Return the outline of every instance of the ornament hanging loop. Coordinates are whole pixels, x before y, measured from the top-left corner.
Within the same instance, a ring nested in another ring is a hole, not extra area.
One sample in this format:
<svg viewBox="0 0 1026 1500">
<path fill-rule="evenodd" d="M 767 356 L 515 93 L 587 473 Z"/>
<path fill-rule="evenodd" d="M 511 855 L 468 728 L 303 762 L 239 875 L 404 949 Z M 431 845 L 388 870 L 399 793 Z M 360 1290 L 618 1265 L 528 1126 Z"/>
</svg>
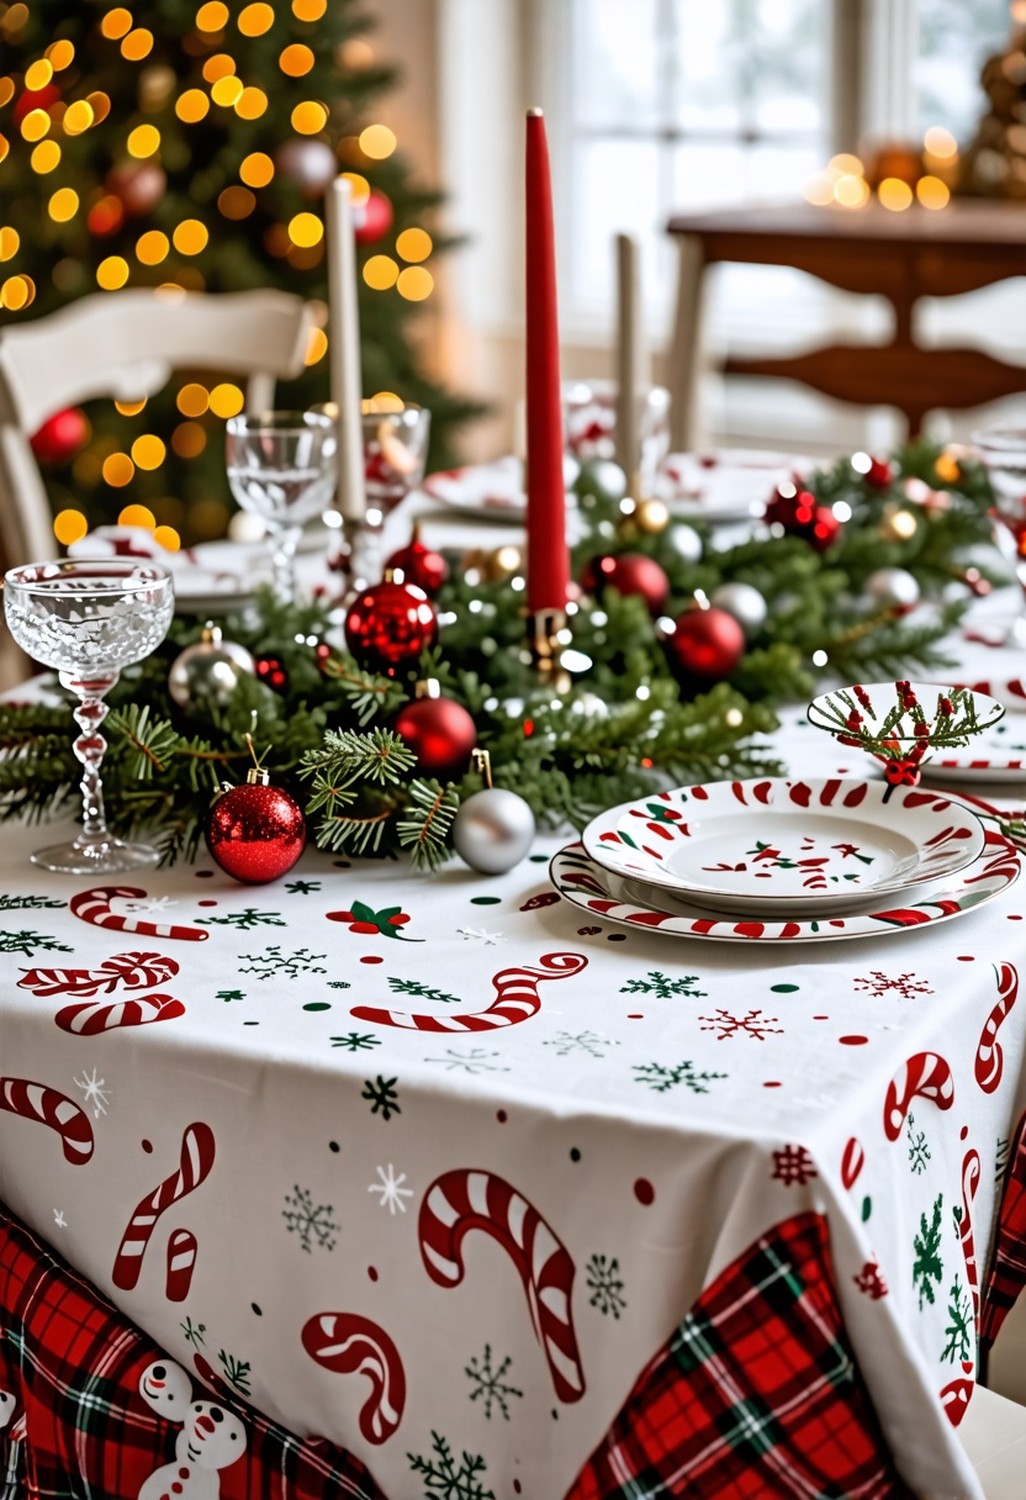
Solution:
<svg viewBox="0 0 1026 1500">
<path fill-rule="evenodd" d="M 263 766 L 255 750 L 251 733 L 246 733 L 244 737 L 254 762 L 254 767 L 247 769 L 246 784 L 265 786 L 269 785 L 270 779 L 270 774 Z"/>
<path fill-rule="evenodd" d="M 533 665 L 538 674 L 542 686 L 557 694 L 563 695 L 569 691 L 571 683 L 569 674 L 561 663 L 562 650 L 570 640 L 567 624 L 567 615 L 564 609 L 546 609 L 528 612 L 528 636 L 527 643 Z"/>
<path fill-rule="evenodd" d="M 472 753 L 472 766 L 474 771 L 482 777 L 486 789 L 492 789 L 493 782 L 490 753 L 487 749 L 475 748 Z"/>
</svg>

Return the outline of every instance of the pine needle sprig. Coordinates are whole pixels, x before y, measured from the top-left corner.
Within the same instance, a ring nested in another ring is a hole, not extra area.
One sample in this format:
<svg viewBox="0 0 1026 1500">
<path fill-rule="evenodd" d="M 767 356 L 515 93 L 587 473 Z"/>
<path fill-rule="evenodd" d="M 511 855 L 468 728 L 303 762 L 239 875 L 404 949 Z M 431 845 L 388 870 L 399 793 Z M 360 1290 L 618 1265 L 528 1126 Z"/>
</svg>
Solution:
<svg viewBox="0 0 1026 1500">
<path fill-rule="evenodd" d="M 452 785 L 444 786 L 435 780 L 418 778 L 410 784 L 404 814 L 396 823 L 399 845 L 409 852 L 414 867 L 434 870 L 448 858 L 451 852 L 449 841 L 452 824 L 460 804 L 458 790 Z"/>
</svg>

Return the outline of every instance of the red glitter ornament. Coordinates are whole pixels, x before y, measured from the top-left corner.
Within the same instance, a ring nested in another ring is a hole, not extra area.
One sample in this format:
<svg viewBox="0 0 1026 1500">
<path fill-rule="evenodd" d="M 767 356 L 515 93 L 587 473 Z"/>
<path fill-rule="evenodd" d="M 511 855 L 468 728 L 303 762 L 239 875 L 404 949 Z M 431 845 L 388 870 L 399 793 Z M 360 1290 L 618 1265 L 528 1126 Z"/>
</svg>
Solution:
<svg viewBox="0 0 1026 1500">
<path fill-rule="evenodd" d="M 387 234 L 392 225 L 394 216 L 392 204 L 389 198 L 378 190 L 373 190 L 363 205 L 361 210 L 357 207 L 354 214 L 355 223 L 354 238 L 360 245 L 368 245 L 378 241 Z"/>
<path fill-rule="evenodd" d="M 410 542 L 393 553 L 386 561 L 385 569 L 401 569 L 406 580 L 422 589 L 430 596 L 438 592 L 449 576 L 449 565 L 441 554 L 428 548 L 420 541 L 418 528 L 414 526 Z"/>
<path fill-rule="evenodd" d="M 658 615 L 664 610 L 670 593 L 669 581 L 663 568 L 652 558 L 643 553 L 627 553 L 596 557 L 590 560 L 584 571 L 581 583 L 593 594 L 605 586 L 615 588 L 622 596 L 636 595 L 642 598 L 652 615 Z"/>
<path fill-rule="evenodd" d="M 284 790 L 270 785 L 268 772 L 258 767 L 248 771 L 246 784 L 225 787 L 210 808 L 205 834 L 208 849 L 215 862 L 231 877 L 243 883 L 260 884 L 277 879 L 293 867 L 306 847 L 306 829 L 303 814 L 295 800 Z"/>
<path fill-rule="evenodd" d="M 387 571 L 384 581 L 362 592 L 349 608 L 344 626 L 347 645 L 353 656 L 366 668 L 391 676 L 396 675 L 396 669 L 413 662 L 437 639 L 438 629 L 435 611 L 423 589 L 415 585 L 396 581 Z"/>
<path fill-rule="evenodd" d="M 417 756 L 417 767 L 423 774 L 446 780 L 452 780 L 466 768 L 477 740 L 477 728 L 469 712 L 453 700 L 440 696 L 437 682 L 418 683 L 418 696 L 400 710 L 394 721 L 393 729 Z"/>
<path fill-rule="evenodd" d="M 708 684 L 726 679 L 740 661 L 745 649 L 745 637 L 743 629 L 733 616 L 720 608 L 691 606 L 678 617 L 673 632 L 664 643 L 669 659 L 682 677 Z"/>
<path fill-rule="evenodd" d="M 60 466 L 70 462 L 88 439 L 90 432 L 90 425 L 83 411 L 78 408 L 68 408 L 57 412 L 46 420 L 30 439 L 31 448 L 38 461 L 49 466 Z"/>
</svg>

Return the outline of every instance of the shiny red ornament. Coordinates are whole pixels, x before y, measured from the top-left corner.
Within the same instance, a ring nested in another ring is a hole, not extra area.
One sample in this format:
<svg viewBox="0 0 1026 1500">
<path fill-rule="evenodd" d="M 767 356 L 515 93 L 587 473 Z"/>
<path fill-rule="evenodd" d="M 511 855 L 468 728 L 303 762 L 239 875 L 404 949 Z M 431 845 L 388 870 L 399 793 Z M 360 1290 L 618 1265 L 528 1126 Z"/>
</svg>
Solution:
<svg viewBox="0 0 1026 1500">
<path fill-rule="evenodd" d="M 838 538 L 842 529 L 841 523 L 829 506 L 820 505 L 815 507 L 811 526 L 809 530 L 801 533 L 818 552 L 825 552 Z"/>
<path fill-rule="evenodd" d="M 745 647 L 745 636 L 741 625 L 726 611 L 715 607 L 701 608 L 693 605 L 677 618 L 673 632 L 664 643 L 669 659 L 682 677 L 705 684 L 719 682 L 728 677 L 741 660 Z"/>
<path fill-rule="evenodd" d="M 289 676 L 287 670 L 279 657 L 274 655 L 260 655 L 255 658 L 254 668 L 257 678 L 267 686 L 277 693 L 283 693 L 287 691 L 289 683 Z"/>
<path fill-rule="evenodd" d="M 205 833 L 208 850 L 219 867 L 236 880 L 250 884 L 261 884 L 277 879 L 293 867 L 303 852 L 306 842 L 306 826 L 301 808 L 287 792 L 268 783 L 266 771 L 251 771 L 246 783 L 226 789 L 214 802 L 209 813 Z"/>
<path fill-rule="evenodd" d="M 406 580 L 422 589 L 430 596 L 438 592 L 449 576 L 449 565 L 441 554 L 425 546 L 415 532 L 409 543 L 396 551 L 388 558 L 385 565 L 386 569 L 401 569 Z"/>
<path fill-rule="evenodd" d="M 370 670 L 394 677 L 398 668 L 415 662 L 422 652 L 437 641 L 438 627 L 435 611 L 423 589 L 413 584 L 401 583 L 387 577 L 384 581 L 360 593 L 347 612 L 344 627 L 347 646 L 357 661 Z"/>
<path fill-rule="evenodd" d="M 354 214 L 354 238 L 360 245 L 369 245 L 378 241 L 386 235 L 392 226 L 394 217 L 392 203 L 385 194 L 374 189 L 362 206 L 362 213 L 358 206 Z"/>
<path fill-rule="evenodd" d="M 61 89 L 51 81 L 39 90 L 24 90 L 16 101 L 12 110 L 12 123 L 19 126 L 27 114 L 35 109 L 49 110 L 52 105 L 61 99 Z"/>
<path fill-rule="evenodd" d="M 877 490 L 886 490 L 893 484 L 893 471 L 891 465 L 886 461 L 873 457 L 870 461 L 869 467 L 863 476 L 866 485 Z"/>
<path fill-rule="evenodd" d="M 51 466 L 60 466 L 70 462 L 88 439 L 90 430 L 89 423 L 83 411 L 78 408 L 66 408 L 48 418 L 30 439 L 32 451 L 39 462 Z"/>
<path fill-rule="evenodd" d="M 426 775 L 445 780 L 454 779 L 466 769 L 477 740 L 477 728 L 469 712 L 453 700 L 442 697 L 420 697 L 407 704 L 400 710 L 393 723 L 394 730 L 417 756 L 417 769 Z"/>
<path fill-rule="evenodd" d="M 652 615 L 663 613 L 670 593 L 670 585 L 665 571 L 653 558 L 641 553 L 622 553 L 592 558 L 585 568 L 581 583 L 590 592 L 595 593 L 607 586 L 614 588 L 623 596 L 635 595 L 641 597 Z"/>
<path fill-rule="evenodd" d="M 771 525 L 779 525 L 786 534 L 803 538 L 819 551 L 824 551 L 837 539 L 842 525 L 829 506 L 821 505 L 812 492 L 788 483 L 777 488 L 766 505 L 764 520 Z"/>
</svg>

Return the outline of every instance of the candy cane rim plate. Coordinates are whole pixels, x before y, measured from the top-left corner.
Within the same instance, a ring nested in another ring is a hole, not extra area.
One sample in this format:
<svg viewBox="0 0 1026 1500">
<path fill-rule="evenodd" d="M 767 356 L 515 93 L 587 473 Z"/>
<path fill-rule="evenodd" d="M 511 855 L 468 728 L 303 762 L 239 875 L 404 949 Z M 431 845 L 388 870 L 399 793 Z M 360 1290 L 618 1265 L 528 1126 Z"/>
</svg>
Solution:
<svg viewBox="0 0 1026 1500">
<path fill-rule="evenodd" d="M 981 681 L 966 685 L 973 693 L 990 695 L 1009 711 L 1004 720 L 973 740 L 968 746 L 938 756 L 925 762 L 922 768 L 925 777 L 954 784 L 970 783 L 1013 784 L 1026 782 L 1026 723 L 1016 724 L 1017 715 L 1026 715 L 1026 685 L 1019 677 L 1002 682 Z M 1018 728 L 1018 746 L 1008 744 L 1006 737 L 1010 731 L 1014 734 Z"/>
<path fill-rule="evenodd" d="M 581 837 L 589 857 L 616 875 L 643 880 L 647 885 L 715 905 L 720 911 L 784 911 L 789 915 L 816 914 L 947 877 L 968 866 L 983 849 L 983 826 L 966 806 L 938 792 L 855 779 L 787 779 L 766 777 L 677 788 L 617 806 L 594 818 Z"/>
<path fill-rule="evenodd" d="M 813 918 L 744 918 L 713 909 L 703 903 L 678 900 L 638 882 L 619 877 L 592 860 L 579 840 L 554 855 L 549 868 L 550 880 L 560 896 L 592 917 L 644 933 L 723 942 L 825 942 L 884 936 L 951 921 L 994 899 L 1014 885 L 1021 871 L 1020 857 L 1012 845 L 998 833 L 987 830 L 983 852 L 973 865 L 944 881 L 909 904 Z"/>
</svg>

